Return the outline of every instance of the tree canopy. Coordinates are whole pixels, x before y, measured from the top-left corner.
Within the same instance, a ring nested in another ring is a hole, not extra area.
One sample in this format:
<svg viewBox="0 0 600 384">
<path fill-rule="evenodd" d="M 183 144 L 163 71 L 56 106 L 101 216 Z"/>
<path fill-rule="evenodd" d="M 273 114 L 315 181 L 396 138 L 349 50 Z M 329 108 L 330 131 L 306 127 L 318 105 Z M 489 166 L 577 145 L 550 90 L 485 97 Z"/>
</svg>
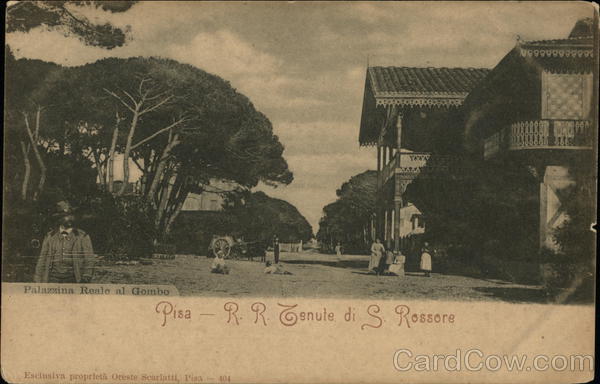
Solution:
<svg viewBox="0 0 600 384">
<path fill-rule="evenodd" d="M 323 209 L 324 214 L 319 223 L 319 230 L 317 236 L 318 240 L 324 243 L 332 245 L 341 241 L 347 250 L 351 248 L 358 249 L 364 248 L 365 244 L 365 227 L 375 209 L 377 177 L 377 172 L 370 170 L 353 176 L 336 191 L 338 199 L 334 202 L 325 206 Z"/>
<path fill-rule="evenodd" d="M 85 44 L 110 49 L 124 45 L 127 38 L 128 30 L 116 27 L 109 23 L 100 24 L 92 21 L 77 12 L 77 8 L 91 7 L 114 13 L 124 12 L 130 9 L 137 1 L 21 1 L 7 7 L 7 33 L 19 31 L 26 32 L 38 27 L 44 27 L 48 29 L 61 31 L 66 36 L 75 36 Z"/>
<path fill-rule="evenodd" d="M 298 211 L 296 207 L 286 201 L 270 197 L 261 191 L 255 192 L 244 191 L 244 192 L 231 194 L 228 198 L 228 203 L 225 209 L 226 213 L 232 215 L 236 224 L 235 232 L 250 241 L 270 242 L 275 235 L 283 242 L 308 241 L 312 236 L 312 228 L 304 216 Z"/>
<path fill-rule="evenodd" d="M 92 172 L 100 189 L 118 197 L 131 192 L 131 166 L 138 167 L 142 175 L 138 193 L 154 212 L 155 233 L 162 237 L 168 234 L 189 193 L 201 193 L 211 179 L 227 180 L 245 188 L 251 188 L 262 182 L 269 184 L 288 184 L 294 179 L 283 156 L 284 149 L 266 116 L 255 109 L 249 99 L 232 88 L 228 82 L 193 66 L 166 59 L 151 58 L 107 59 L 77 67 L 61 67 L 35 60 L 16 60 L 12 57 L 6 62 L 12 74 L 6 91 L 10 98 L 6 120 L 10 122 L 11 148 L 7 155 L 17 169 L 23 166 L 24 172 L 15 174 L 14 186 L 19 186 L 21 193 L 12 193 L 13 197 L 20 195 L 22 201 L 37 200 L 45 188 L 46 180 L 58 180 L 50 172 L 55 163 L 66 165 L 82 174 Z M 114 179 L 114 169 L 121 166 L 124 182 L 117 185 Z M 125 160 L 116 162 L 118 154 Z M 68 158 L 70 163 L 60 160 Z"/>
<path fill-rule="evenodd" d="M 460 248 L 466 257 L 475 258 L 481 257 L 484 253 L 504 258 L 523 258 L 524 254 L 534 256 L 537 242 L 537 183 L 528 168 L 515 161 L 498 164 L 491 162 L 484 163 L 476 157 L 465 159 L 464 167 L 450 169 L 444 177 L 430 178 L 417 177 L 407 188 L 405 198 L 410 201 L 422 212 L 426 222 L 425 238 L 434 246 Z"/>
</svg>

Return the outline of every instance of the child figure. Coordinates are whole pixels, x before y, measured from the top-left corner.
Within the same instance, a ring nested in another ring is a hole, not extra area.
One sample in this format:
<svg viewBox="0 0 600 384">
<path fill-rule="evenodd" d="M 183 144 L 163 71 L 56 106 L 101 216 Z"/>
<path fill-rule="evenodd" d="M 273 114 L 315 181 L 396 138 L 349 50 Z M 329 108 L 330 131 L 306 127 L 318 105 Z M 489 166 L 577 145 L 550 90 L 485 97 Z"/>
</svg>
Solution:
<svg viewBox="0 0 600 384">
<path fill-rule="evenodd" d="M 222 250 L 220 250 L 215 257 L 211 265 L 211 273 L 228 274 L 229 274 L 229 269 L 225 264 L 224 254 Z"/>
</svg>

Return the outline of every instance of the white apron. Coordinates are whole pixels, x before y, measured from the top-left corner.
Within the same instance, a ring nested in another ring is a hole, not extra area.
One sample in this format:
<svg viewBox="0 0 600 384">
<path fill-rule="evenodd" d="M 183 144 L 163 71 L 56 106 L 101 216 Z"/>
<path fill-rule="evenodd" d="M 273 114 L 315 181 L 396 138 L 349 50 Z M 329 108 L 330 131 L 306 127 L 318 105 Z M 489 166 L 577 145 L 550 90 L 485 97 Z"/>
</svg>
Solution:
<svg viewBox="0 0 600 384">
<path fill-rule="evenodd" d="M 420 269 L 426 271 L 431 271 L 432 269 L 432 264 L 431 255 L 427 252 L 423 252 L 421 256 L 420 265 Z"/>
</svg>

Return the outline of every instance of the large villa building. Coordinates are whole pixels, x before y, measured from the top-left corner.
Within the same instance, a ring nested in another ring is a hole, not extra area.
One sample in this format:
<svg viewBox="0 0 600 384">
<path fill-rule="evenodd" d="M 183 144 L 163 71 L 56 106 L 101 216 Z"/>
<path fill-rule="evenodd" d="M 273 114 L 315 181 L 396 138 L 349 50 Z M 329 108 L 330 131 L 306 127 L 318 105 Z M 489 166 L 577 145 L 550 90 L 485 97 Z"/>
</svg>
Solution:
<svg viewBox="0 0 600 384">
<path fill-rule="evenodd" d="M 566 198 L 561 191 L 577 182 L 573 174 L 585 168 L 589 171 L 578 173 L 593 184 L 597 134 L 598 77 L 593 70 L 599 66 L 595 57 L 591 23 L 579 22 L 568 38 L 542 41 L 517 41 L 515 46 L 493 69 L 451 68 L 368 67 L 366 75 L 359 139 L 360 146 L 377 146 L 377 208 L 366 227 L 370 229 L 372 239 L 380 238 L 389 250 L 406 250 L 404 244 L 412 236 L 427 230 L 427 217 L 422 218 L 418 208 L 405 198 L 406 187 L 418 177 L 444 178 L 452 167 L 460 166 L 461 156 L 469 156 L 484 164 L 527 167 L 539 185 L 533 187 L 538 199 L 537 233 L 539 248 L 557 249 L 552 233 L 567 218 L 562 207 Z M 415 232 L 409 222 L 416 218 L 421 230 Z M 452 134 L 461 145 L 447 145 Z"/>
</svg>

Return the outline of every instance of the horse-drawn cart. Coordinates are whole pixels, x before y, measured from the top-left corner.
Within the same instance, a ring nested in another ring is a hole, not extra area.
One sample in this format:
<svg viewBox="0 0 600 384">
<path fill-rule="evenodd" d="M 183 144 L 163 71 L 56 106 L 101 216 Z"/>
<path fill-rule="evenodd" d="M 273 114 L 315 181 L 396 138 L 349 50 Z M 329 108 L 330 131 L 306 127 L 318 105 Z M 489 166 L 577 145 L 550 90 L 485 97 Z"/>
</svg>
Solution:
<svg viewBox="0 0 600 384">
<path fill-rule="evenodd" d="M 241 239 L 234 239 L 232 236 L 227 235 L 223 236 L 214 236 L 209 246 L 208 253 L 209 257 L 215 257 L 220 254 L 222 258 L 231 259 L 236 259 L 247 258 L 250 260 L 256 256 L 264 256 L 265 252 L 265 249 L 262 245 L 262 243 L 257 241 L 253 242 L 246 242 Z"/>
</svg>

